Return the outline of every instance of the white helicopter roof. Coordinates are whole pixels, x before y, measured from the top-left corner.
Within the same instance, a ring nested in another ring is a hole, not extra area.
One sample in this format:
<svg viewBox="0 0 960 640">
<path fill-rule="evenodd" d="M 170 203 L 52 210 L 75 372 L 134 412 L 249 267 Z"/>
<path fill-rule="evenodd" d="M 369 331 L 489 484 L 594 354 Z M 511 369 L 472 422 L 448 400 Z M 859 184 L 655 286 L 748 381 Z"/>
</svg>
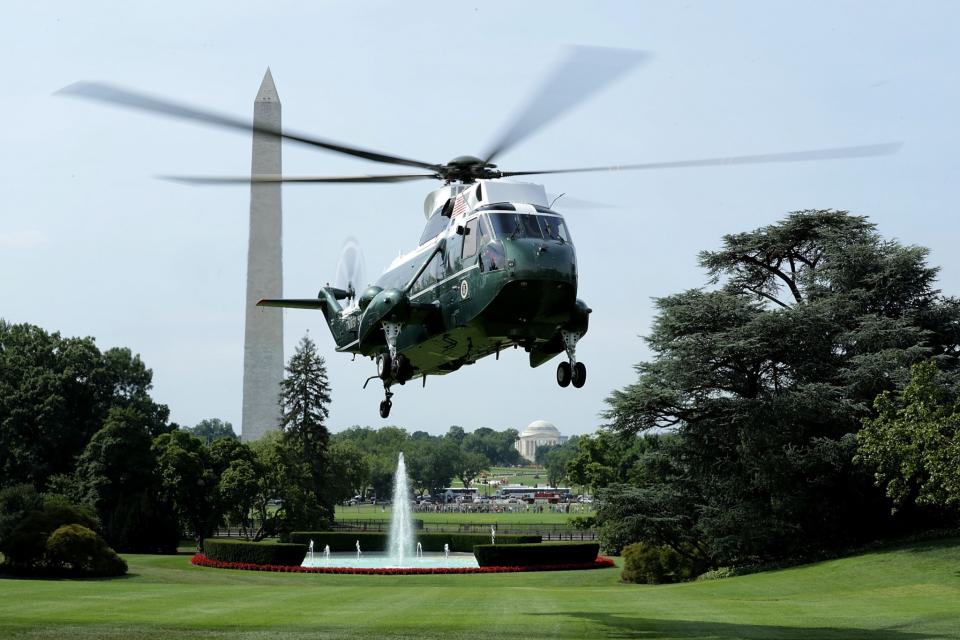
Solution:
<svg viewBox="0 0 960 640">
<path fill-rule="evenodd" d="M 430 193 L 424 201 L 424 214 L 428 219 L 452 197 L 456 198 L 454 210 L 457 214 L 473 210 L 482 205 L 501 202 L 525 203 L 543 206 L 549 206 L 543 185 L 532 183 L 506 181 L 498 179 L 491 180 L 478 180 L 474 183 L 466 185 L 461 184 L 447 185 Z"/>
</svg>

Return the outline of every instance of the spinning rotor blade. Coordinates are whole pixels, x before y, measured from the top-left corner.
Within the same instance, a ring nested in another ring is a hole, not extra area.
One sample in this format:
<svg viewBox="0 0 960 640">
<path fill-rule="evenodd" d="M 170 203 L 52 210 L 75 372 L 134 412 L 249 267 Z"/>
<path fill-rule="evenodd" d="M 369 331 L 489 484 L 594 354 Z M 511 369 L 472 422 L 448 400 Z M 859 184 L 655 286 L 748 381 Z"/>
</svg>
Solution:
<svg viewBox="0 0 960 640">
<path fill-rule="evenodd" d="M 119 87 L 100 83 L 78 82 L 59 90 L 56 94 L 88 99 L 178 118 L 246 132 L 253 131 L 274 135 L 284 139 L 376 162 L 409 166 L 432 170 L 439 169 L 438 165 L 349 146 L 315 137 L 293 132 L 281 132 L 269 127 L 258 127 L 242 119 L 135 92 Z"/>
<path fill-rule="evenodd" d="M 529 171 L 501 171 L 503 177 L 531 175 L 611 171 L 662 169 L 755 164 L 811 161 L 880 156 L 896 153 L 903 145 L 899 142 L 870 145 L 830 148 L 793 152 L 723 157 L 693 160 L 594 167 Z"/>
<path fill-rule="evenodd" d="M 573 47 L 568 55 L 553 71 L 482 158 L 487 163 L 562 114 L 588 98 L 648 57 L 644 52 L 622 49 L 594 47 Z"/>
<path fill-rule="evenodd" d="M 219 177 L 213 176 L 158 176 L 163 179 L 182 183 L 210 185 L 262 183 L 394 183 L 437 178 L 432 174 L 396 175 L 334 176 L 330 177 L 312 176 L 287 176 L 264 174 L 242 177 L 236 176 L 232 177 L 228 176 Z"/>
<path fill-rule="evenodd" d="M 345 291 L 352 289 L 356 292 L 366 286 L 365 275 L 365 261 L 358 241 L 351 237 L 344 242 L 338 261 L 334 281 L 334 286 Z"/>
</svg>

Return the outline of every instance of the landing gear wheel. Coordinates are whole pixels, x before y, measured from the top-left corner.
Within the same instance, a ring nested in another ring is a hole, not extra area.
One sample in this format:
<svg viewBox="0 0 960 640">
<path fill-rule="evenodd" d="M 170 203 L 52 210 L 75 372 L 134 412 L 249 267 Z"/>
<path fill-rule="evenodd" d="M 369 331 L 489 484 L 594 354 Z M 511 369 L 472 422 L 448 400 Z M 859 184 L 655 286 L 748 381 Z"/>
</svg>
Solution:
<svg viewBox="0 0 960 640">
<path fill-rule="evenodd" d="M 571 382 L 572 376 L 570 363 L 566 361 L 559 363 L 557 370 L 557 382 L 560 387 L 567 387 Z"/>
<path fill-rule="evenodd" d="M 383 400 L 380 404 L 379 411 L 381 418 L 385 419 L 389 417 L 390 411 L 392 407 L 392 402 L 389 400 Z"/>
<path fill-rule="evenodd" d="M 392 359 L 389 352 L 384 352 L 381 356 L 378 362 L 378 375 L 381 380 L 387 380 L 390 378 L 392 371 Z"/>
<path fill-rule="evenodd" d="M 573 367 L 572 376 L 572 383 L 575 388 L 580 388 L 584 386 L 587 374 L 585 365 L 581 362 L 577 362 Z"/>
</svg>

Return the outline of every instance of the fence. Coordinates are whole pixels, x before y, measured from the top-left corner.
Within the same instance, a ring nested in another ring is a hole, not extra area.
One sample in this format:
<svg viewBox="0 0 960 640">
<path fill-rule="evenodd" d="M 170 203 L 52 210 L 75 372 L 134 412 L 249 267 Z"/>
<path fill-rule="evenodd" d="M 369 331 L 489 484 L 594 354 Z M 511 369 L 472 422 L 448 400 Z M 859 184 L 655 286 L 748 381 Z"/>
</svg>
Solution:
<svg viewBox="0 0 960 640">
<path fill-rule="evenodd" d="M 489 533 L 492 526 L 500 534 L 517 534 L 540 535 L 545 540 L 581 540 L 592 541 L 597 539 L 597 532 L 593 530 L 582 530 L 573 528 L 566 524 L 526 523 L 497 522 L 479 523 L 445 522 L 428 521 L 423 523 L 422 531 L 429 532 L 483 534 Z M 390 528 L 390 519 L 337 519 L 332 528 L 339 530 L 388 532 Z"/>
</svg>

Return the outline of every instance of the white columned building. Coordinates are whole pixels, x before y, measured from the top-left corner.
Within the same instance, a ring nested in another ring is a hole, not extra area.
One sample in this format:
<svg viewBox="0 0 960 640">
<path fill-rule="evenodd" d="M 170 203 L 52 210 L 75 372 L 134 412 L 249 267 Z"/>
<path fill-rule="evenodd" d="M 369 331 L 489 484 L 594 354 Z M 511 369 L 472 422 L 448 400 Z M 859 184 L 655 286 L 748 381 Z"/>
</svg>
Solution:
<svg viewBox="0 0 960 640">
<path fill-rule="evenodd" d="M 544 445 L 559 445 L 567 442 L 568 436 L 562 436 L 555 426 L 543 420 L 536 420 L 528 425 L 514 445 L 518 452 L 527 460 L 534 463 L 537 447 Z"/>
</svg>

